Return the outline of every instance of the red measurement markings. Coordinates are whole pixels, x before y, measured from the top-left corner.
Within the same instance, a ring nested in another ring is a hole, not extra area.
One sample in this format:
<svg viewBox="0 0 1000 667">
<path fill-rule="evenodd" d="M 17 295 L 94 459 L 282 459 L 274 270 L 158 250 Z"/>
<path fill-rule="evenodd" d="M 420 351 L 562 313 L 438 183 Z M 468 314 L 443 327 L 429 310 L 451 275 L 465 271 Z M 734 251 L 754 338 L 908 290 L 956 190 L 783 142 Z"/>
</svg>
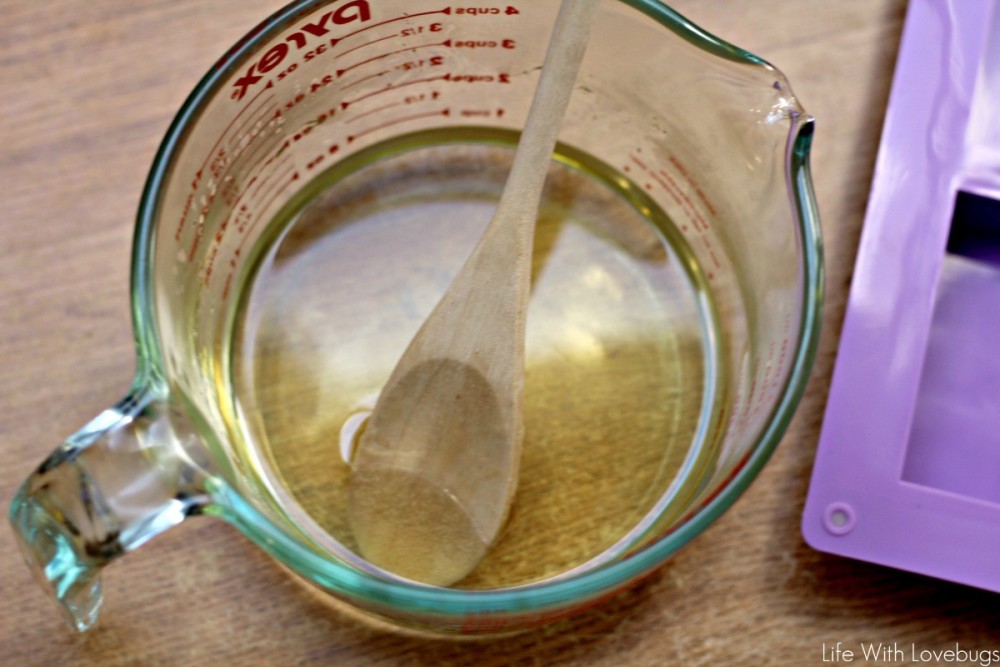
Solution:
<svg viewBox="0 0 1000 667">
<path fill-rule="evenodd" d="M 268 190 L 261 195 L 262 201 L 259 207 L 255 207 L 259 212 L 267 211 L 281 192 L 294 181 L 298 180 L 299 175 L 292 164 L 285 172 L 285 173 L 278 177 Z M 253 221 L 247 229 L 248 232 L 255 224 Z M 248 238 L 244 235 L 243 242 Z M 255 221 L 261 219 L 258 215 Z M 241 240 L 241 247 L 243 243 Z"/>
<path fill-rule="evenodd" d="M 190 212 L 194 202 L 194 192 L 188 194 L 188 196 L 177 227 L 174 234 L 175 241 L 179 243 L 183 232 L 186 226 L 188 215 Z"/>
<path fill-rule="evenodd" d="M 219 135 L 213 148 L 206 155 L 204 162 L 191 181 L 192 192 L 188 197 L 181 215 L 174 235 L 175 241 L 180 242 L 195 203 L 195 196 L 199 186 L 205 170 L 213 160 L 225 157 L 224 150 L 222 155 L 218 155 L 220 146 L 227 135 L 240 119 L 246 113 L 256 104 L 258 100 L 273 85 L 269 84 L 250 100 L 231 120 L 227 126 Z M 199 210 L 198 216 L 199 220 L 204 216 L 214 200 L 216 193 L 211 193 L 207 198 Z M 203 230 L 199 228 L 195 234 L 188 257 L 192 257 L 200 241 Z M 269 104 L 274 95 L 270 95 L 263 101 L 262 106 Z M 253 118 L 255 114 L 251 113 L 249 117 Z"/>
<path fill-rule="evenodd" d="M 265 154 L 269 151 L 279 146 L 282 142 L 281 137 L 276 135 L 275 136 L 276 138 L 271 142 L 260 141 L 250 151 L 245 151 L 241 156 L 246 155 L 245 164 L 251 164 L 258 153 L 263 149 Z"/>
<path fill-rule="evenodd" d="M 464 118 L 487 118 L 495 116 L 498 118 L 502 118 L 505 114 L 505 109 L 499 108 L 494 111 L 489 109 L 464 109 L 459 111 L 459 115 Z"/>
<path fill-rule="evenodd" d="M 667 175 L 661 174 L 654 171 L 639 158 L 633 155 L 631 159 L 638 166 L 664 190 L 668 193 L 671 197 L 684 211 L 687 217 L 694 225 L 697 231 L 703 231 L 696 222 L 696 212 L 691 210 L 689 206 L 685 204 L 685 199 L 682 193 L 673 180 Z M 644 185 L 645 189 L 652 190 L 653 186 L 652 182 L 646 182 Z M 687 227 L 682 225 L 681 230 L 687 232 Z"/>
<path fill-rule="evenodd" d="M 243 236 L 240 241 L 235 252 L 238 254 L 242 252 L 243 247 L 249 237 L 249 232 L 261 221 L 263 212 L 266 212 L 280 194 L 289 186 L 300 178 L 299 172 L 295 169 L 294 164 L 290 164 L 288 169 L 277 179 L 273 182 L 269 189 L 262 193 L 262 202 L 260 206 L 255 206 L 255 213 L 253 218 L 243 231 Z"/>
<path fill-rule="evenodd" d="M 325 161 L 327 154 L 332 155 L 339 151 L 339 144 L 334 144 L 329 147 L 325 153 L 321 153 L 306 164 L 306 170 L 310 171 L 314 169 L 323 162 Z"/>
<path fill-rule="evenodd" d="M 354 52 L 371 45 L 400 36 L 400 33 L 394 33 L 390 35 L 369 41 L 335 55 L 334 58 L 340 58 Z"/>
<path fill-rule="evenodd" d="M 253 106 L 260 96 L 273 87 L 273 83 L 269 81 L 267 85 L 251 99 L 249 103 L 238 113 L 234 117 L 223 131 L 218 136 L 216 143 L 208 153 L 201 167 L 196 174 L 195 178 L 192 182 L 192 188 L 196 189 L 205 168 L 213 157 L 226 135 L 244 113 Z"/>
<path fill-rule="evenodd" d="M 188 263 L 192 261 L 203 236 L 204 232 L 204 224 L 202 221 L 195 230 L 195 234 L 190 246 L 187 259 Z"/>
<path fill-rule="evenodd" d="M 722 269 L 722 264 L 718 256 L 715 252 L 713 243 L 709 235 L 709 225 L 684 191 L 677 183 L 669 173 L 662 169 L 655 171 L 638 157 L 632 154 L 631 159 L 634 164 L 642 169 L 651 180 L 644 183 L 645 189 L 652 190 L 654 182 L 665 191 L 683 211 L 687 218 L 698 232 L 709 258 L 716 269 Z M 714 273 L 710 270 L 707 275 L 709 279 L 714 279 Z M 688 227 L 681 224 L 681 231 L 686 232 Z M 627 164 L 625 170 L 628 171 Z"/>
<path fill-rule="evenodd" d="M 229 213 L 220 226 L 220 232 L 224 233 L 235 215 L 240 211 L 246 211 L 247 208 L 245 204 L 240 208 L 237 207 L 250 190 L 256 184 L 255 194 L 267 179 L 266 176 L 261 178 L 260 174 L 272 161 L 267 162 L 258 169 L 258 173 L 252 176 L 231 204 Z M 284 162 L 291 159 L 291 154 L 285 154 L 279 162 L 276 168 L 280 168 Z M 221 237 L 217 239 L 221 242 Z M 253 199 L 253 195 L 249 198 Z"/>
<path fill-rule="evenodd" d="M 397 118 L 382 124 L 368 128 L 353 135 L 348 136 L 347 141 L 351 143 L 368 134 L 396 125 L 415 120 L 438 116 L 449 116 L 451 112 L 449 108 L 443 110 L 421 113 Z"/>
<path fill-rule="evenodd" d="M 755 376 L 762 375 L 759 384 L 759 389 L 756 394 L 751 393 L 750 404 L 748 411 L 750 417 L 762 418 L 766 416 L 772 404 L 774 397 L 780 392 L 782 376 L 780 372 L 784 369 L 784 360 L 785 352 L 784 345 L 788 342 L 786 338 L 782 343 L 782 351 L 779 357 L 774 340 L 770 343 L 766 357 L 762 374 L 760 370 L 760 361 L 755 362 L 753 371 Z M 758 390 L 756 377 L 751 389 Z"/>
<path fill-rule="evenodd" d="M 343 91 L 352 88 L 362 83 L 385 75 L 397 70 L 412 71 L 424 67 L 436 67 L 444 64 L 444 56 L 433 56 L 425 60 L 409 61 L 385 70 L 363 77 L 342 85 L 339 90 Z M 412 49 L 405 49 L 399 52 L 411 50 Z"/>
<path fill-rule="evenodd" d="M 453 12 L 450 6 L 443 9 L 410 14 L 386 20 L 381 22 L 368 25 L 338 38 L 331 39 L 330 45 L 335 46 L 340 42 L 372 29 L 400 21 L 406 20 L 410 20 L 424 16 L 436 15 L 439 14 L 449 15 Z"/>
<path fill-rule="evenodd" d="M 665 169 L 660 169 L 656 176 L 668 182 L 675 192 L 675 197 L 679 197 L 692 218 L 692 222 L 699 231 L 707 231 L 709 227 L 707 222 L 684 190 Z"/>
<path fill-rule="evenodd" d="M 251 137 L 250 141 L 246 144 L 226 163 L 224 171 L 219 174 L 212 174 L 216 177 L 218 190 L 223 192 L 230 178 L 230 173 L 239 164 L 252 164 L 254 158 L 261 149 L 271 150 L 281 142 L 280 137 L 275 140 L 269 142 L 265 140 L 254 142 L 254 140 L 264 133 L 263 129 Z M 218 193 L 212 193 L 207 204 L 211 205 L 215 200 Z M 223 202 L 230 205 L 230 201 L 223 197 Z"/>
<path fill-rule="evenodd" d="M 669 162 L 691 183 L 696 193 L 713 217 L 717 215 L 717 210 L 702 189 L 689 177 L 686 169 L 682 163 L 673 154 L 668 157 Z"/>
<path fill-rule="evenodd" d="M 250 214 L 248 205 L 243 205 L 239 210 L 241 216 L 249 217 L 239 222 L 239 231 L 243 235 L 238 246 L 234 252 L 234 259 L 229 262 L 231 269 L 223 290 L 223 300 L 227 297 L 231 280 L 232 270 L 235 266 L 235 259 L 241 255 L 244 244 L 249 237 L 248 233 L 262 218 L 258 215 Z M 267 211 L 281 193 L 292 183 L 299 179 L 299 175 L 292 164 L 264 193 L 263 203 L 258 207 L 253 207 L 258 211 Z M 225 233 L 224 227 L 215 236 L 215 242 L 209 252 L 202 280 L 204 285 L 208 285 L 214 272 L 216 262 Z M 258 186 L 257 193 L 262 192 Z"/>
<path fill-rule="evenodd" d="M 238 164 L 252 164 L 255 157 L 263 149 L 269 151 L 278 146 L 281 142 L 280 136 L 271 142 L 264 140 L 254 143 L 254 139 L 265 133 L 262 129 L 250 138 L 250 142 L 242 146 L 241 150 L 230 158 L 224 166 L 224 171 L 218 174 L 213 172 L 213 176 L 216 180 L 217 191 L 209 193 L 203 212 L 207 213 L 208 210 L 220 196 L 223 203 L 231 208 L 235 205 L 234 198 L 238 201 L 238 196 L 233 195 L 238 190 L 234 180 L 229 173 L 234 170 Z"/>
<path fill-rule="evenodd" d="M 424 78 L 402 83 L 395 85 L 390 85 L 383 88 L 361 96 L 352 100 L 346 100 L 341 103 L 341 108 L 345 110 L 357 103 L 373 97 L 409 86 L 435 81 L 448 80 L 448 75 Z"/>
<path fill-rule="evenodd" d="M 508 5 L 505 10 L 495 7 L 482 7 L 456 8 L 456 14 L 460 15 L 464 14 L 472 16 L 487 16 L 504 14 L 507 15 L 519 15 L 520 11 L 515 7 Z"/>
<path fill-rule="evenodd" d="M 441 94 L 439 91 L 432 91 L 428 93 L 419 93 L 406 96 L 401 99 L 362 113 L 354 116 L 346 120 L 345 123 L 353 123 L 361 119 L 375 114 L 387 110 L 402 106 L 408 106 L 422 103 L 435 101 L 440 98 Z"/>
<path fill-rule="evenodd" d="M 263 186 L 275 172 L 273 170 L 269 175 L 261 178 L 259 174 L 252 177 L 245 187 L 237 196 L 232 205 L 229 213 L 220 225 L 215 237 L 216 241 L 220 242 L 234 215 L 241 211 L 245 212 L 248 208 L 245 204 L 239 208 L 239 204 L 255 185 L 254 191 L 247 199 L 253 199 Z M 201 220 L 188 251 L 188 262 L 193 261 L 204 235 L 204 220 Z M 275 171 L 282 166 L 291 159 L 291 154 L 285 154 L 276 167 Z M 260 167 L 259 172 L 263 171 L 271 162 L 273 158 Z"/>
<path fill-rule="evenodd" d="M 255 187 L 251 193 L 249 186 L 245 191 L 247 195 L 247 200 L 251 200 L 256 199 L 270 179 L 274 177 L 277 173 L 287 165 L 292 168 L 291 164 L 292 156 L 290 153 L 284 153 L 280 159 L 279 158 L 272 171 L 266 175 L 259 177 Z M 267 163 L 264 164 L 266 169 Z"/>
<path fill-rule="evenodd" d="M 230 146 L 240 138 L 247 136 L 245 132 L 247 128 L 251 128 L 251 141 L 254 135 L 253 128 L 257 128 L 259 123 L 275 112 L 277 105 L 272 104 L 275 96 L 272 94 L 262 105 L 261 109 L 262 113 L 258 112 L 250 115 L 240 126 L 233 135 L 229 142 Z"/>
<path fill-rule="evenodd" d="M 207 286 L 213 272 L 214 264 L 216 258 L 218 254 L 218 246 L 214 245 L 209 252 L 203 277 L 203 285 Z"/>
<path fill-rule="evenodd" d="M 420 45 L 387 52 L 377 56 L 372 57 L 341 69 L 338 69 L 336 73 L 338 78 L 342 77 L 345 73 L 362 66 L 402 53 L 411 52 L 415 52 L 420 49 L 444 46 L 450 46 L 450 39 L 443 42 L 439 42 Z"/>
<path fill-rule="evenodd" d="M 345 123 L 352 123 L 369 116 L 383 111 L 405 105 L 404 101 L 397 101 L 371 110 L 357 115 L 346 120 Z"/>
<path fill-rule="evenodd" d="M 459 74 L 449 73 L 445 78 L 449 81 L 457 83 L 468 83 L 472 84 L 485 83 L 491 83 L 510 84 L 510 73 L 484 74 Z"/>
<path fill-rule="evenodd" d="M 231 288 L 233 276 L 233 272 L 231 270 L 227 275 L 225 282 L 224 287 L 222 294 L 222 301 L 227 301 Z"/>
<path fill-rule="evenodd" d="M 384 70 L 368 76 L 363 77 L 341 86 L 340 90 L 343 91 L 347 90 L 367 81 L 383 76 L 392 72 L 394 70 L 390 69 L 388 70 Z"/>
</svg>

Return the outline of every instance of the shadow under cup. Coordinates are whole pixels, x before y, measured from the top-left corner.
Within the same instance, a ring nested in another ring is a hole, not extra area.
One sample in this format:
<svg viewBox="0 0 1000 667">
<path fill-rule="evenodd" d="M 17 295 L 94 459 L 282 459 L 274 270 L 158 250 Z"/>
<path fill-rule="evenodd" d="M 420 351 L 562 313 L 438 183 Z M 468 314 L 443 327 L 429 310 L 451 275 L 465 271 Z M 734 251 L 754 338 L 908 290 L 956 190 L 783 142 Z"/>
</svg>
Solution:
<svg viewBox="0 0 1000 667">
<path fill-rule="evenodd" d="M 71 438 L 24 485 L 10 513 L 36 574 L 80 630 L 97 620 L 102 566 L 194 513 L 227 519 L 299 576 L 337 599 L 403 626 L 456 635 L 517 630 L 554 620 L 612 594 L 663 562 L 727 508 L 759 471 L 784 431 L 802 391 L 815 348 L 821 292 L 820 240 L 807 165 L 811 126 L 782 75 L 760 59 L 706 34 L 657 1 L 604 2 L 567 114 L 539 218 L 526 346 L 526 433 L 519 491 L 507 527 L 477 571 L 451 589 L 422 586 L 380 571 L 356 555 L 346 515 L 351 449 L 373 397 L 491 217 L 529 107 L 558 3 L 554 1 L 466 7 L 430 2 L 298 2 L 277 13 L 230 51 L 199 85 L 176 119 L 158 154 L 142 201 L 133 260 L 133 304 L 141 370 L 131 395 Z"/>
</svg>

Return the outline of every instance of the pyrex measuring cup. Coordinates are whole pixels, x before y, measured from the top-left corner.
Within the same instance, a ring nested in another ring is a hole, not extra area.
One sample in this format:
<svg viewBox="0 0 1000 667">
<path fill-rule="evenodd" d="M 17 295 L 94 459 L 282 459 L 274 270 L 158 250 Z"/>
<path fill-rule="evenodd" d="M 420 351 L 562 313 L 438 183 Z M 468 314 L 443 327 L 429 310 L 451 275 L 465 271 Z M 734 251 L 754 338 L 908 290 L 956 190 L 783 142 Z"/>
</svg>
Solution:
<svg viewBox="0 0 1000 667">
<path fill-rule="evenodd" d="M 557 1 L 449 3 L 433 0 L 317 0 L 294 3 L 271 17 L 230 50 L 201 82 L 180 112 L 155 159 L 139 212 L 133 259 L 133 309 L 138 352 L 138 377 L 126 398 L 71 437 L 27 480 L 11 505 L 11 520 L 38 579 L 80 631 L 95 623 L 101 603 L 100 569 L 190 515 L 207 514 L 230 522 L 308 583 L 352 607 L 404 626 L 447 633 L 508 631 L 554 620 L 615 592 L 662 563 L 729 506 L 761 468 L 786 427 L 804 386 L 816 342 L 821 284 L 819 235 L 807 163 L 811 126 L 782 75 L 760 59 L 704 33 L 658 1 L 608 0 L 602 5 L 563 130 L 541 214 L 527 345 L 526 431 L 521 483 L 507 530 L 473 577 L 450 588 L 422 586 L 370 565 L 353 548 L 342 507 L 352 448 L 380 384 L 488 220 L 530 103 Z"/>
</svg>

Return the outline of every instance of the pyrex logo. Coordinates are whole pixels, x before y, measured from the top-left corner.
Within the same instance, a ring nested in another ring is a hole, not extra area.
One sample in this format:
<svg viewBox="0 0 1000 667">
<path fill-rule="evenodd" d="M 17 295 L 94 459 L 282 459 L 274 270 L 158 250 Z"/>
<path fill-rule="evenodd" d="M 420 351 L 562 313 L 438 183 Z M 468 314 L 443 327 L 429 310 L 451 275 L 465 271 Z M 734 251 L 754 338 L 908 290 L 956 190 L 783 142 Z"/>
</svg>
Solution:
<svg viewBox="0 0 1000 667">
<path fill-rule="evenodd" d="M 368 22 L 371 18 L 369 2 L 365 0 L 352 0 L 310 22 L 300 26 L 295 32 L 285 38 L 284 42 L 274 45 L 246 70 L 245 74 L 234 83 L 231 98 L 238 101 L 244 98 L 248 90 L 263 79 L 263 75 L 279 66 L 286 58 L 290 52 L 290 43 L 300 50 L 306 47 L 312 37 L 321 37 L 330 33 L 328 25 L 343 25 L 355 22 Z"/>
</svg>

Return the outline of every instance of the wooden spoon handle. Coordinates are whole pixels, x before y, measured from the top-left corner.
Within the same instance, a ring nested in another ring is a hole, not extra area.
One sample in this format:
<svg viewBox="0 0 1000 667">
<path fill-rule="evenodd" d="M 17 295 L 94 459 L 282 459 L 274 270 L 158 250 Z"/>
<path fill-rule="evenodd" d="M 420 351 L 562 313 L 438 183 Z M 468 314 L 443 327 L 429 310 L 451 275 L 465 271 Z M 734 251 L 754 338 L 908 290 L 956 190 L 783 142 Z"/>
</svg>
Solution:
<svg viewBox="0 0 1000 667">
<path fill-rule="evenodd" d="M 523 138 L 518 147 L 514 162 L 499 205 L 499 210 L 519 211 L 521 215 L 495 216 L 495 220 L 499 218 L 518 220 L 528 217 L 533 221 L 536 216 L 542 190 L 566 110 L 588 42 L 591 24 L 600 0 L 563 0 L 549 44 L 537 90 L 547 92 L 546 96 L 535 94 L 527 119 Z M 528 226 L 533 233 L 534 224 Z"/>
</svg>

